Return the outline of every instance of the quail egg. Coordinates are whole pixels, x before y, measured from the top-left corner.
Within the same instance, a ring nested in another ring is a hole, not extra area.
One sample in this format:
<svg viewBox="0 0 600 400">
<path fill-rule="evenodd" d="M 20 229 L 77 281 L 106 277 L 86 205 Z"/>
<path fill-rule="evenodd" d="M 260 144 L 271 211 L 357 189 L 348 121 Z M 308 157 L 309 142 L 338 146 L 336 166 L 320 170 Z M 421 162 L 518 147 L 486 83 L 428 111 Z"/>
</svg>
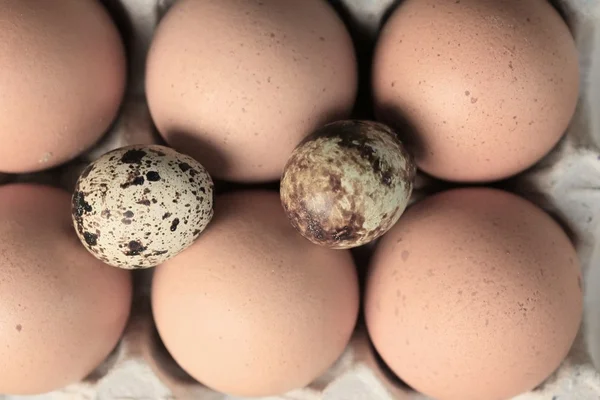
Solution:
<svg viewBox="0 0 600 400">
<path fill-rule="evenodd" d="M 404 211 L 411 195 L 416 169 L 412 158 L 394 131 L 381 123 L 351 120 L 331 123 L 314 132 L 295 149 L 285 167 L 282 179 L 280 193 L 283 206 L 292 225 L 306 238 L 316 244 L 336 249 L 358 247 L 374 240 L 382 235 L 394 225 Z"/>
<path fill-rule="evenodd" d="M 99 259 L 112 266 L 127 269 L 138 269 L 156 266 L 178 254 L 194 242 L 209 223 L 213 215 L 213 181 L 203 166 L 192 158 L 167 147 L 155 145 L 135 145 L 121 148 L 107 153 L 91 164 L 83 171 L 77 182 L 72 200 L 72 215 L 77 234 L 86 248 Z"/>
</svg>

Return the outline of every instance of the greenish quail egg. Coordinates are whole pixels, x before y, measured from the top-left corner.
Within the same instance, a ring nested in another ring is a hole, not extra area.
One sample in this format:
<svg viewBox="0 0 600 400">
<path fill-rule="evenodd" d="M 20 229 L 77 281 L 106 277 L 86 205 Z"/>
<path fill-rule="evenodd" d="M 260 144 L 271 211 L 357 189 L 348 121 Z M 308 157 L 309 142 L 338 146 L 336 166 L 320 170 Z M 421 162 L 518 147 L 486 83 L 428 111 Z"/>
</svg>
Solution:
<svg viewBox="0 0 600 400">
<path fill-rule="evenodd" d="M 357 247 L 373 241 L 389 230 L 397 221 L 405 209 L 412 191 L 416 170 L 413 160 L 393 130 L 380 123 L 365 121 L 340 121 L 327 125 L 313 133 L 296 148 L 287 163 L 282 177 L 280 193 L 283 206 L 292 225 L 306 238 L 316 244 L 336 249 Z"/>
<path fill-rule="evenodd" d="M 99 259 L 112 266 L 127 269 L 135 269 L 153 267 L 175 256 L 193 243 L 209 223 L 213 215 L 213 181 L 203 166 L 191 157 L 179 153 L 170 148 L 156 145 L 136 145 L 122 148 L 107 153 L 91 164 L 83 171 L 76 184 L 72 202 L 72 215 L 77 234 L 86 248 Z"/>
</svg>

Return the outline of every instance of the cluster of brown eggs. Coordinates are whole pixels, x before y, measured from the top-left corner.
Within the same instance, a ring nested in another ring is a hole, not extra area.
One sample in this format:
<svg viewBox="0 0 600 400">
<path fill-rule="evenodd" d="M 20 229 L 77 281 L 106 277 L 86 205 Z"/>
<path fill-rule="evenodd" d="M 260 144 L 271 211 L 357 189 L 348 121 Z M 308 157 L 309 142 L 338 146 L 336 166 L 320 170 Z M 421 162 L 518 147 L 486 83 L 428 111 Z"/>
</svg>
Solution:
<svg viewBox="0 0 600 400">
<path fill-rule="evenodd" d="M 351 36 L 334 8 L 324 0 L 177 0 L 161 20 L 148 55 L 145 82 L 149 112 L 164 143 L 135 144 L 106 153 L 90 163 L 80 175 L 72 196 L 62 190 L 25 183 L 0 186 L 0 388 L 0 393 L 25 394 L 48 392 L 84 378 L 106 358 L 120 339 L 130 312 L 133 270 L 154 267 L 151 300 L 155 325 L 166 348 L 178 365 L 200 383 L 220 392 L 241 396 L 278 395 L 310 384 L 326 372 L 343 353 L 357 324 L 365 324 L 375 348 L 392 371 L 413 388 L 441 400 L 507 398 L 538 386 L 562 362 L 578 331 L 582 312 L 581 275 L 575 250 L 558 223 L 529 202 L 502 190 L 478 187 L 447 190 L 424 199 L 407 209 L 418 169 L 433 178 L 463 184 L 498 182 L 522 172 L 543 158 L 558 143 L 574 114 L 579 92 L 578 54 L 566 23 L 546 0 L 405 0 L 394 9 L 381 30 L 370 68 L 373 118 L 353 119 L 360 74 Z M 126 85 L 126 56 L 118 32 L 98 0 L 28 1 L 0 0 L 0 173 L 21 174 L 48 169 L 72 160 L 93 146 L 110 127 L 119 110 Z M 364 322 L 359 318 L 361 266 L 356 265 L 349 249 L 371 244 L 379 238 L 365 278 Z M 274 181 L 279 192 L 262 186 Z"/>
</svg>

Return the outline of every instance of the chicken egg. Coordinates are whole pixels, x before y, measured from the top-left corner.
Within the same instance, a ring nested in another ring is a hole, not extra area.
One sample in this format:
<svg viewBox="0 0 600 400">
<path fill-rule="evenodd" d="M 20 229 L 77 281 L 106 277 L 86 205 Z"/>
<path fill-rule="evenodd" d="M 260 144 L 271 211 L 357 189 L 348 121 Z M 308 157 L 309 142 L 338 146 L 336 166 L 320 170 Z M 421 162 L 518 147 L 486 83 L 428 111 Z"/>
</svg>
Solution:
<svg viewBox="0 0 600 400">
<path fill-rule="evenodd" d="M 380 242 L 370 267 L 365 298 L 365 313 L 368 330 L 375 347 L 387 365 L 411 387 L 439 400 L 507 399 L 535 388 L 557 369 L 567 354 L 577 334 L 582 316 L 582 276 L 576 252 L 567 235 L 551 217 L 527 201 L 507 192 L 483 188 L 468 188 L 448 191 L 425 199 L 408 209 L 400 220 Z"/>
<path fill-rule="evenodd" d="M 82 380 L 103 362 L 118 343 L 129 316 L 132 292 L 131 276 L 129 272 L 109 267 L 90 255 L 81 245 L 71 226 L 69 194 L 65 191 L 44 186 L 24 184 L 0 186 L 0 316 L 0 394 L 33 395 L 52 391 Z"/>
<path fill-rule="evenodd" d="M 323 0 L 179 0 L 171 7 L 157 29 L 148 57 L 146 87 L 151 114 L 160 132 L 169 145 L 202 161 L 213 177 L 236 182 L 262 182 L 279 180 L 288 156 L 300 141 L 319 126 L 350 116 L 357 92 L 357 64 L 352 40 L 345 26 L 329 3 Z"/>
<path fill-rule="evenodd" d="M 231 193 L 217 197 L 214 220 L 201 239 L 186 251 L 155 269 L 152 290 L 152 307 L 158 331 L 168 351 L 182 368 L 201 383 L 215 390 L 236 396 L 251 397 L 277 395 L 306 386 L 326 372 L 342 354 L 351 337 L 358 312 L 359 293 L 356 270 L 348 250 L 333 250 L 314 245 L 303 238 L 289 225 L 276 192 L 256 191 Z"/>
<path fill-rule="evenodd" d="M 566 130 L 574 113 L 579 93 L 579 70 L 578 53 L 571 33 L 559 14 L 547 0 L 468 0 L 450 1 L 428 0 L 405 0 L 394 11 L 382 30 L 374 56 L 372 81 L 376 112 L 379 119 L 398 129 L 408 126 L 411 133 L 410 140 L 418 168 L 440 179 L 464 182 L 482 182 L 503 179 L 529 168 L 547 154 L 558 142 Z"/>
<path fill-rule="evenodd" d="M 36 0 L 0 0 L 0 111 L 0 171 L 11 173 L 33 172 L 51 168 L 74 158 L 92 146 L 107 130 L 116 116 L 124 92 L 126 76 L 125 54 L 119 33 L 103 5 L 98 0 L 64 0 L 58 1 Z"/>
</svg>

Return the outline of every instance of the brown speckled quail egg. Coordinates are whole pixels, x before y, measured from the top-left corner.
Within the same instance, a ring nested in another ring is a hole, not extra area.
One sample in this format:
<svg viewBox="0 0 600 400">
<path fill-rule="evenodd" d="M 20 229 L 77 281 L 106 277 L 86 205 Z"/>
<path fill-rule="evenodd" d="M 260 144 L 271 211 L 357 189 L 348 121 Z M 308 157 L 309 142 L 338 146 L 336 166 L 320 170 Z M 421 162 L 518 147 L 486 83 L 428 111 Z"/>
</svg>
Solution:
<svg viewBox="0 0 600 400">
<path fill-rule="evenodd" d="M 194 242 L 209 223 L 213 215 L 213 181 L 202 165 L 192 158 L 167 147 L 155 145 L 134 145 L 108 152 L 85 169 L 76 184 L 72 205 L 72 214 L 77 233 L 85 247 L 99 259 L 110 265 L 126 269 L 136 269 L 156 266 L 178 254 Z"/>
<path fill-rule="evenodd" d="M 396 223 L 406 207 L 411 194 L 416 170 L 413 160 L 393 130 L 380 123 L 365 121 L 340 121 L 327 125 L 313 133 L 296 148 L 287 163 L 282 178 L 280 193 L 283 206 L 292 225 L 306 238 L 316 244 L 337 249 L 352 248 L 371 242 L 385 233 Z"/>
</svg>

